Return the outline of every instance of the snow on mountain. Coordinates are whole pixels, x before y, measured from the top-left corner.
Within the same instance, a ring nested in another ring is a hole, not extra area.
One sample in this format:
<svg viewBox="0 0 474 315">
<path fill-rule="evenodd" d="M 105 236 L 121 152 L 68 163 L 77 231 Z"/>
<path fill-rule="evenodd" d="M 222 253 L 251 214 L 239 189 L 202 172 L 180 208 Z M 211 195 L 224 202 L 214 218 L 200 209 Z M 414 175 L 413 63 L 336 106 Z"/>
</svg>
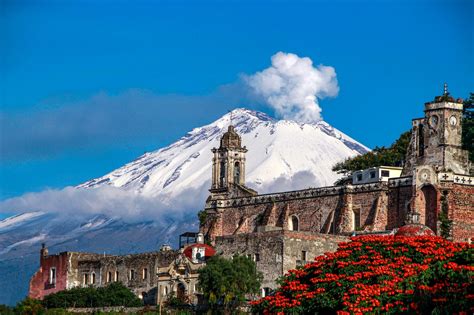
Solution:
<svg viewBox="0 0 474 315">
<path fill-rule="evenodd" d="M 38 211 L 34 212 L 24 213 L 12 216 L 0 221 L 0 231 L 4 230 L 7 228 L 12 228 L 17 225 L 21 224 L 34 218 L 42 215 L 43 213 Z"/>
<path fill-rule="evenodd" d="M 145 154 L 134 161 L 102 177 L 86 182 L 78 187 L 85 188 L 93 188 L 102 185 L 110 185 L 136 191 L 148 196 L 159 196 L 167 200 L 172 200 L 174 196 L 185 189 L 192 188 L 199 188 L 208 183 L 211 173 L 212 147 L 218 147 L 220 138 L 231 122 L 242 137 L 242 143 L 248 148 L 246 169 L 247 185 L 263 193 L 270 182 L 280 177 L 290 178 L 299 172 L 308 171 L 314 175 L 317 182 L 312 184 L 319 186 L 330 185 L 340 177 L 330 170 L 333 164 L 348 157 L 367 152 L 367 148 L 323 121 L 312 124 L 273 119 L 265 114 L 244 109 L 237 109 L 210 124 L 193 130 L 173 144 L 157 151 Z"/>
<path fill-rule="evenodd" d="M 192 208 L 181 216 L 154 220 L 147 217 L 131 222 L 118 217 L 110 218 L 103 214 L 92 214 L 85 218 L 69 213 L 65 215 L 57 212 L 32 212 L 20 214 L 0 221 L 0 303 L 14 304 L 26 295 L 30 277 L 38 267 L 40 242 L 47 242 L 51 254 L 67 250 L 78 251 L 101 252 L 120 254 L 155 250 L 163 243 L 175 243 L 178 233 L 197 230 L 196 212 L 203 208 L 210 184 L 212 155 L 211 148 L 219 146 L 219 139 L 232 122 L 248 150 L 246 171 L 247 185 L 262 193 L 277 189 L 295 189 L 331 185 L 339 176 L 330 170 L 333 164 L 348 157 L 367 152 L 367 148 L 323 121 L 310 124 L 274 119 L 262 113 L 243 109 L 237 109 L 210 124 L 193 130 L 171 145 L 153 152 L 147 153 L 122 167 L 104 176 L 79 185 L 77 189 L 92 189 L 109 185 L 158 200 L 162 203 L 172 205 L 185 195 L 191 202 Z M 291 179 L 303 173 L 312 175 L 309 182 L 307 176 L 297 183 Z M 288 179 L 287 186 L 273 185 L 282 179 Z"/>
</svg>

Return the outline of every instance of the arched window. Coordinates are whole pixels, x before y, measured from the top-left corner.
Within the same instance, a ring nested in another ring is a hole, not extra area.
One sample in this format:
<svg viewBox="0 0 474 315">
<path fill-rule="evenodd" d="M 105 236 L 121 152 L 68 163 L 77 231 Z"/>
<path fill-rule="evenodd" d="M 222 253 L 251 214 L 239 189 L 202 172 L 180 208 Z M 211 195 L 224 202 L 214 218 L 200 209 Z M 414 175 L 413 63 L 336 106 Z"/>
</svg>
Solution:
<svg viewBox="0 0 474 315">
<path fill-rule="evenodd" d="M 108 283 L 112 281 L 112 272 L 109 271 L 107 274 L 107 281 Z"/>
<path fill-rule="evenodd" d="M 226 165 L 225 161 L 221 161 L 220 166 L 220 185 L 221 187 L 225 186 L 225 179 L 226 169 Z"/>
<path fill-rule="evenodd" d="M 240 164 L 239 162 L 235 162 L 234 167 L 234 183 L 239 184 L 240 184 L 240 176 L 241 172 L 240 168 Z"/>
<path fill-rule="evenodd" d="M 361 227 L 360 209 L 353 209 L 352 215 L 353 231 L 358 231 Z"/>
<path fill-rule="evenodd" d="M 297 217 L 298 216 L 292 215 L 289 221 L 289 230 L 294 231 L 298 231 L 299 229 L 299 221 Z"/>
<path fill-rule="evenodd" d="M 418 155 L 420 156 L 424 156 L 425 147 L 424 142 L 424 131 L 423 124 L 421 124 L 419 125 L 418 134 Z"/>
<path fill-rule="evenodd" d="M 91 284 L 95 284 L 96 280 L 96 276 L 94 272 L 91 274 Z"/>
<path fill-rule="evenodd" d="M 177 288 L 176 297 L 180 300 L 184 300 L 186 296 L 186 288 L 184 284 L 183 283 L 179 283 L 177 286 Z"/>
</svg>

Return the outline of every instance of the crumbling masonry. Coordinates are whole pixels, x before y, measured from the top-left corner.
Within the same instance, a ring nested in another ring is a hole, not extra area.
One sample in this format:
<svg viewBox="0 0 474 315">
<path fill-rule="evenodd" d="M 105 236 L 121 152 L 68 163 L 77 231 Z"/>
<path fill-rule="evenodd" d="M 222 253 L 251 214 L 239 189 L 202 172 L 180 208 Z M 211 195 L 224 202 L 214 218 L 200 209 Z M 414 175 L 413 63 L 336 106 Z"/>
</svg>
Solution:
<svg viewBox="0 0 474 315">
<path fill-rule="evenodd" d="M 201 226 L 201 231 L 215 247 L 218 253 L 228 256 L 243 254 L 253 257 L 264 276 L 264 293 L 276 287 L 275 279 L 296 266 L 325 252 L 335 250 L 338 243 L 351 235 L 373 233 L 391 234 L 406 223 L 407 217 L 416 213 L 421 223 L 440 235 L 438 216 L 441 210 L 441 199 L 444 198 L 449 217 L 452 221 L 452 240 L 470 242 L 474 234 L 474 178 L 471 174 L 472 166 L 468 159 L 468 152 L 461 148 L 461 126 L 463 105 L 461 100 L 455 100 L 446 92 L 425 105 L 425 117 L 412 120 L 411 139 L 405 165 L 401 171 L 401 177 L 388 175 L 394 168 L 380 168 L 386 175 L 385 180 L 379 178 L 375 181 L 359 178 L 343 185 L 260 195 L 245 186 L 245 147 L 241 146 L 240 138 L 231 125 L 222 138 L 220 147 L 214 150 L 212 185 L 205 209 L 207 219 Z"/>
<path fill-rule="evenodd" d="M 197 283 L 198 269 L 215 253 L 230 257 L 239 253 L 251 257 L 264 276 L 262 296 L 276 287 L 275 280 L 289 270 L 327 252 L 336 250 L 338 243 L 355 234 L 392 234 L 407 223 L 407 217 L 418 217 L 423 228 L 441 234 L 438 217 L 442 207 L 452 222 L 452 240 L 471 242 L 474 235 L 474 179 L 467 152 L 461 148 L 462 101 L 452 99 L 445 89 L 444 94 L 425 104 L 424 117 L 413 120 L 409 149 L 403 169 L 384 167 L 355 172 L 352 182 L 343 185 L 268 194 L 260 194 L 245 186 L 246 149 L 232 125 L 222 137 L 219 148 L 213 149 L 212 186 L 205 207 L 197 244 L 189 245 L 180 252 L 166 248 L 158 252 L 121 256 L 113 256 L 72 252 L 49 255 L 45 247 L 41 250 L 39 271 L 31 278 L 29 296 L 42 299 L 47 294 L 78 286 L 103 286 L 113 281 L 121 281 L 148 304 L 161 303 L 172 294 L 189 297 L 190 302 L 196 303 L 199 295 Z M 214 246 L 204 245 L 204 237 Z"/>
</svg>

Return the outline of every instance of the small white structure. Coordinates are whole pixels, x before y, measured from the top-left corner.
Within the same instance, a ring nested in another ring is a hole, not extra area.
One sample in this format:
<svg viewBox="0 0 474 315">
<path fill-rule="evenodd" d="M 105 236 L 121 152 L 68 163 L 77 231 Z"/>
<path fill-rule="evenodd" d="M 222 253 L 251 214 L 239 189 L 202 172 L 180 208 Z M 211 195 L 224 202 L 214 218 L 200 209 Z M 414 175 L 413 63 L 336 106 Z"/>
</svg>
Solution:
<svg viewBox="0 0 474 315">
<path fill-rule="evenodd" d="M 364 184 L 378 182 L 387 182 L 389 178 L 401 177 L 402 167 L 381 166 L 379 167 L 375 167 L 363 170 L 355 171 L 352 175 L 352 184 L 356 185 L 359 184 Z"/>
</svg>

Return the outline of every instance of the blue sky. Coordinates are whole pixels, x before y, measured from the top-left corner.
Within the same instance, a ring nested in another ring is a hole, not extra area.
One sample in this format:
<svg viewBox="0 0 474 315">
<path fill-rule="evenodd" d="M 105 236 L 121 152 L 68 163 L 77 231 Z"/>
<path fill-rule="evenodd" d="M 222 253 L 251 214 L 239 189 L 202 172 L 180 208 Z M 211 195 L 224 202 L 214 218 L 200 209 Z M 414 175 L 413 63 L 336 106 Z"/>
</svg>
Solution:
<svg viewBox="0 0 474 315">
<path fill-rule="evenodd" d="M 322 115 L 326 121 L 369 147 L 388 145 L 402 132 L 410 128 L 410 119 L 421 116 L 423 103 L 442 93 L 442 82 L 448 82 L 451 93 L 457 97 L 466 97 L 473 89 L 473 1 L 253 1 L 46 1 L 5 1 L 0 2 L 0 163 L 0 200 L 32 191 L 78 184 L 111 171 L 147 151 L 169 144 L 193 128 L 211 122 L 234 107 L 251 107 L 272 114 L 272 110 L 245 97 L 239 86 L 241 75 L 254 73 L 270 66 L 270 57 L 279 51 L 289 52 L 335 68 L 340 89 L 338 97 L 321 99 Z"/>
</svg>

